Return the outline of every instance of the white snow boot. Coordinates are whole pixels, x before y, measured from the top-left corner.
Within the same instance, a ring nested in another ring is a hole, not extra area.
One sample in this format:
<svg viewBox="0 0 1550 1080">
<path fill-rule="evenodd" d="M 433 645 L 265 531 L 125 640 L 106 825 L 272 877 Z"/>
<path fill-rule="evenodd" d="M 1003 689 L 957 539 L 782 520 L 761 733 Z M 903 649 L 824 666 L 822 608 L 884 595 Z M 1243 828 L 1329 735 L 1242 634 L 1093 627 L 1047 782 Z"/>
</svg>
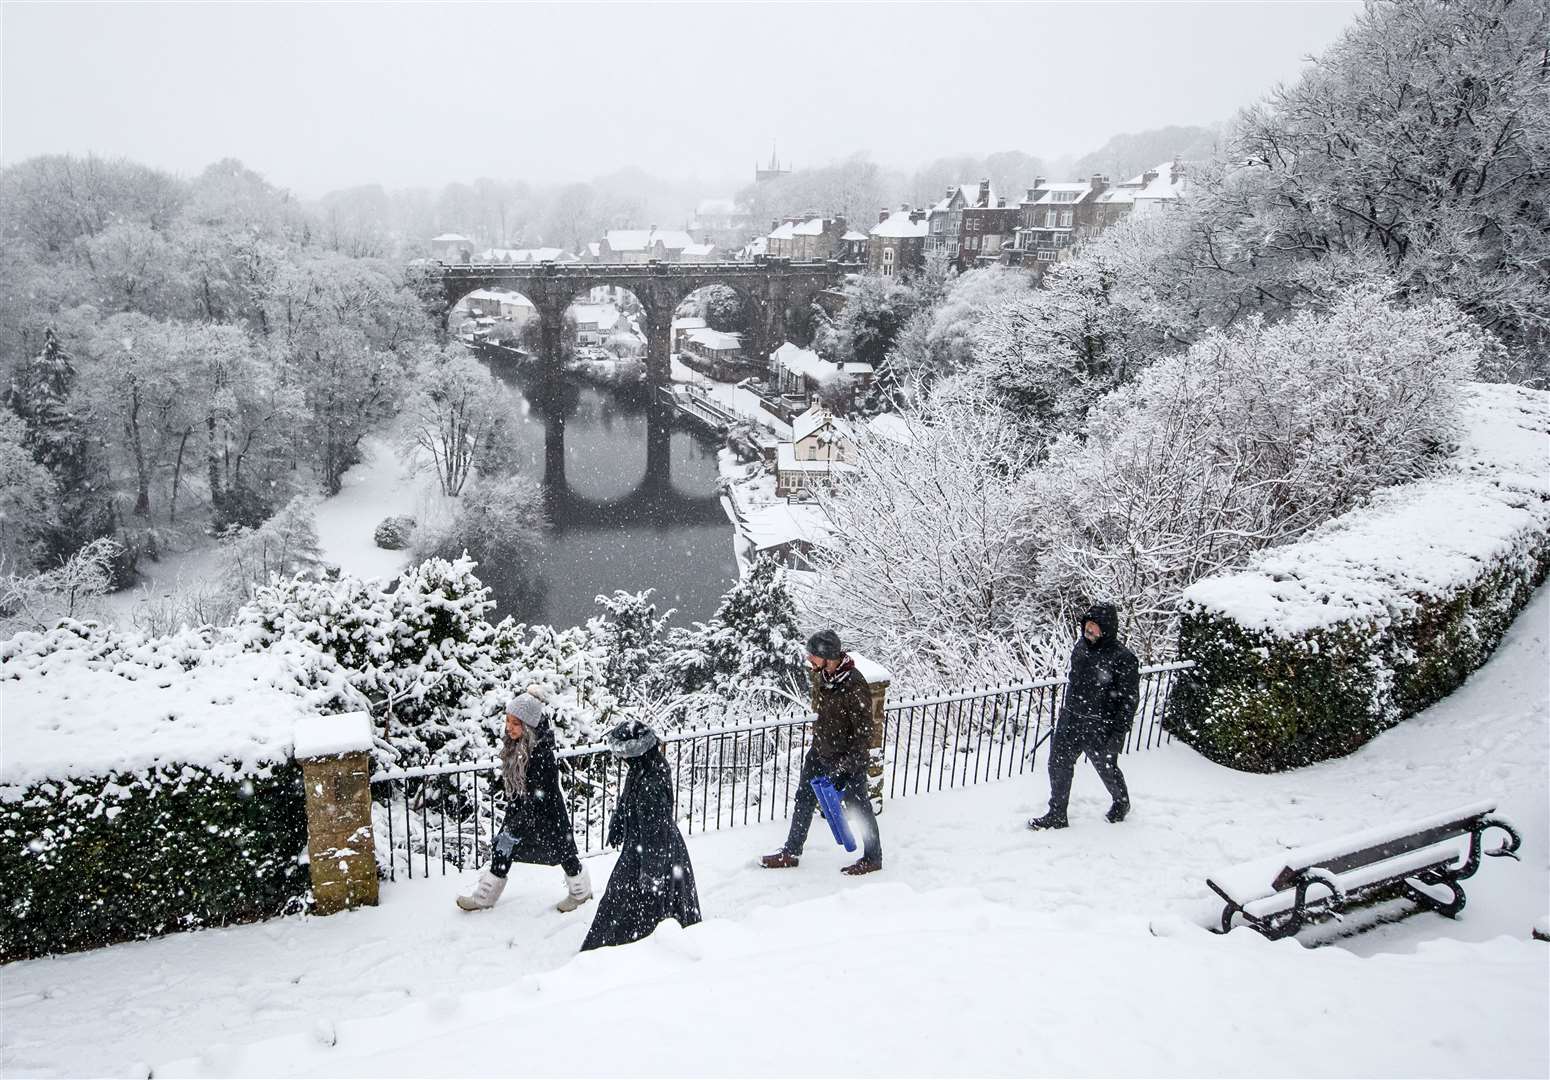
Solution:
<svg viewBox="0 0 1550 1080">
<path fill-rule="evenodd" d="M 482 873 L 478 883 L 470 895 L 459 896 L 456 901 L 458 906 L 465 911 L 485 910 L 493 907 L 500 897 L 506 885 L 506 879 L 495 875 L 487 870 Z"/>
<path fill-rule="evenodd" d="M 574 876 L 566 875 L 567 895 L 554 906 L 558 912 L 567 913 L 575 910 L 594 896 L 588 871 L 584 865 L 579 875 Z"/>
</svg>

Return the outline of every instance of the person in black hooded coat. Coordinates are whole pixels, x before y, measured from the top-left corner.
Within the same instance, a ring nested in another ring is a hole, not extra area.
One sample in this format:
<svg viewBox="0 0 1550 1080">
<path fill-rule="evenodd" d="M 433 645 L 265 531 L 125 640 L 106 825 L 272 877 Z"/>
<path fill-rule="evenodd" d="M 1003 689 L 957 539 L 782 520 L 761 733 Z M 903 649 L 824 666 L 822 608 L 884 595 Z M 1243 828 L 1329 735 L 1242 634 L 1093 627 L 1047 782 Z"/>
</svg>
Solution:
<svg viewBox="0 0 1550 1080">
<path fill-rule="evenodd" d="M 1112 604 L 1093 604 L 1081 617 L 1082 635 L 1073 648 L 1065 695 L 1052 739 L 1048 766 L 1050 790 L 1049 811 L 1029 822 L 1030 829 L 1066 828 L 1069 797 L 1076 760 L 1085 753 L 1111 795 L 1112 804 L 1106 818 L 1111 822 L 1123 821 L 1130 808 L 1128 789 L 1118 764 L 1139 698 L 1139 663 L 1134 654 L 1119 641 L 1117 608 Z"/>
<path fill-rule="evenodd" d="M 628 771 L 607 839 L 620 853 L 581 951 L 633 942 L 650 935 L 663 920 L 674 919 L 686 927 L 702 921 L 695 878 L 685 843 L 674 820 L 671 773 L 654 732 L 636 720 L 618 725 L 609 736 L 610 751 L 626 761 Z"/>
</svg>

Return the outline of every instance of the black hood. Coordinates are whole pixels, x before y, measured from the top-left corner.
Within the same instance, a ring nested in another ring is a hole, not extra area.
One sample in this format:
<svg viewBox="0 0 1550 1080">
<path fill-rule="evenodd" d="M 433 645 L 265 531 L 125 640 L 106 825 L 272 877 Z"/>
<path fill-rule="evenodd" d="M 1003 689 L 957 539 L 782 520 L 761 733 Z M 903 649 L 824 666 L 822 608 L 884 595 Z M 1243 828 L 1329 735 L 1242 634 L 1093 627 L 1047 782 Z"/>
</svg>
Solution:
<svg viewBox="0 0 1550 1080">
<path fill-rule="evenodd" d="M 1089 621 L 1097 622 L 1102 632 L 1100 643 L 1110 643 L 1118 641 L 1119 624 L 1117 606 L 1109 603 L 1094 603 L 1083 614 L 1081 620 L 1082 625 Z"/>
</svg>

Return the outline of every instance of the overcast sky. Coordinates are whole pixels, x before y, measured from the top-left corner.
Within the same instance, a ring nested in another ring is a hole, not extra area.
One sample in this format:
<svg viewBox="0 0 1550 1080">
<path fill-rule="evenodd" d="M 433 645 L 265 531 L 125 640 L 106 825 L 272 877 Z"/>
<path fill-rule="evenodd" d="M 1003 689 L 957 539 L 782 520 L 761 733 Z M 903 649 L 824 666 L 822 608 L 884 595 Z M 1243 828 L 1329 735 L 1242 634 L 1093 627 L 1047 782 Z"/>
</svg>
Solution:
<svg viewBox="0 0 1550 1080">
<path fill-rule="evenodd" d="M 784 4 L 403 4 L 329 3 L 37 4 L 3 3 L 3 159 L 7 164 L 49 151 L 122 155 L 187 176 L 222 157 L 235 157 L 304 197 L 360 183 L 418 187 L 488 176 L 543 182 L 584 179 L 632 164 L 663 176 L 742 181 L 777 140 L 783 160 L 817 166 L 862 150 L 884 165 L 909 168 L 941 155 L 1015 149 L 1045 157 L 1083 154 L 1120 132 L 1225 119 L 1331 43 L 1359 9 L 1354 3 Z"/>
</svg>

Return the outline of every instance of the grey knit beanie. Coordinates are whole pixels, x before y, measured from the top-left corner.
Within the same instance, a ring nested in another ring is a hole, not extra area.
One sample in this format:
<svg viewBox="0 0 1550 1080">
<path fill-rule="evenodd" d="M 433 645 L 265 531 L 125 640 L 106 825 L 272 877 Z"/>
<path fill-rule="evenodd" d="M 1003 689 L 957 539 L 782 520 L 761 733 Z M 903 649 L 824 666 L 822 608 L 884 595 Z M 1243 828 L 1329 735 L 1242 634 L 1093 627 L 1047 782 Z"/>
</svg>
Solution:
<svg viewBox="0 0 1550 1080">
<path fill-rule="evenodd" d="M 506 706 L 506 714 L 515 716 L 526 726 L 536 726 L 542 718 L 544 704 L 534 691 L 534 686 L 529 688 L 511 699 Z"/>
</svg>

